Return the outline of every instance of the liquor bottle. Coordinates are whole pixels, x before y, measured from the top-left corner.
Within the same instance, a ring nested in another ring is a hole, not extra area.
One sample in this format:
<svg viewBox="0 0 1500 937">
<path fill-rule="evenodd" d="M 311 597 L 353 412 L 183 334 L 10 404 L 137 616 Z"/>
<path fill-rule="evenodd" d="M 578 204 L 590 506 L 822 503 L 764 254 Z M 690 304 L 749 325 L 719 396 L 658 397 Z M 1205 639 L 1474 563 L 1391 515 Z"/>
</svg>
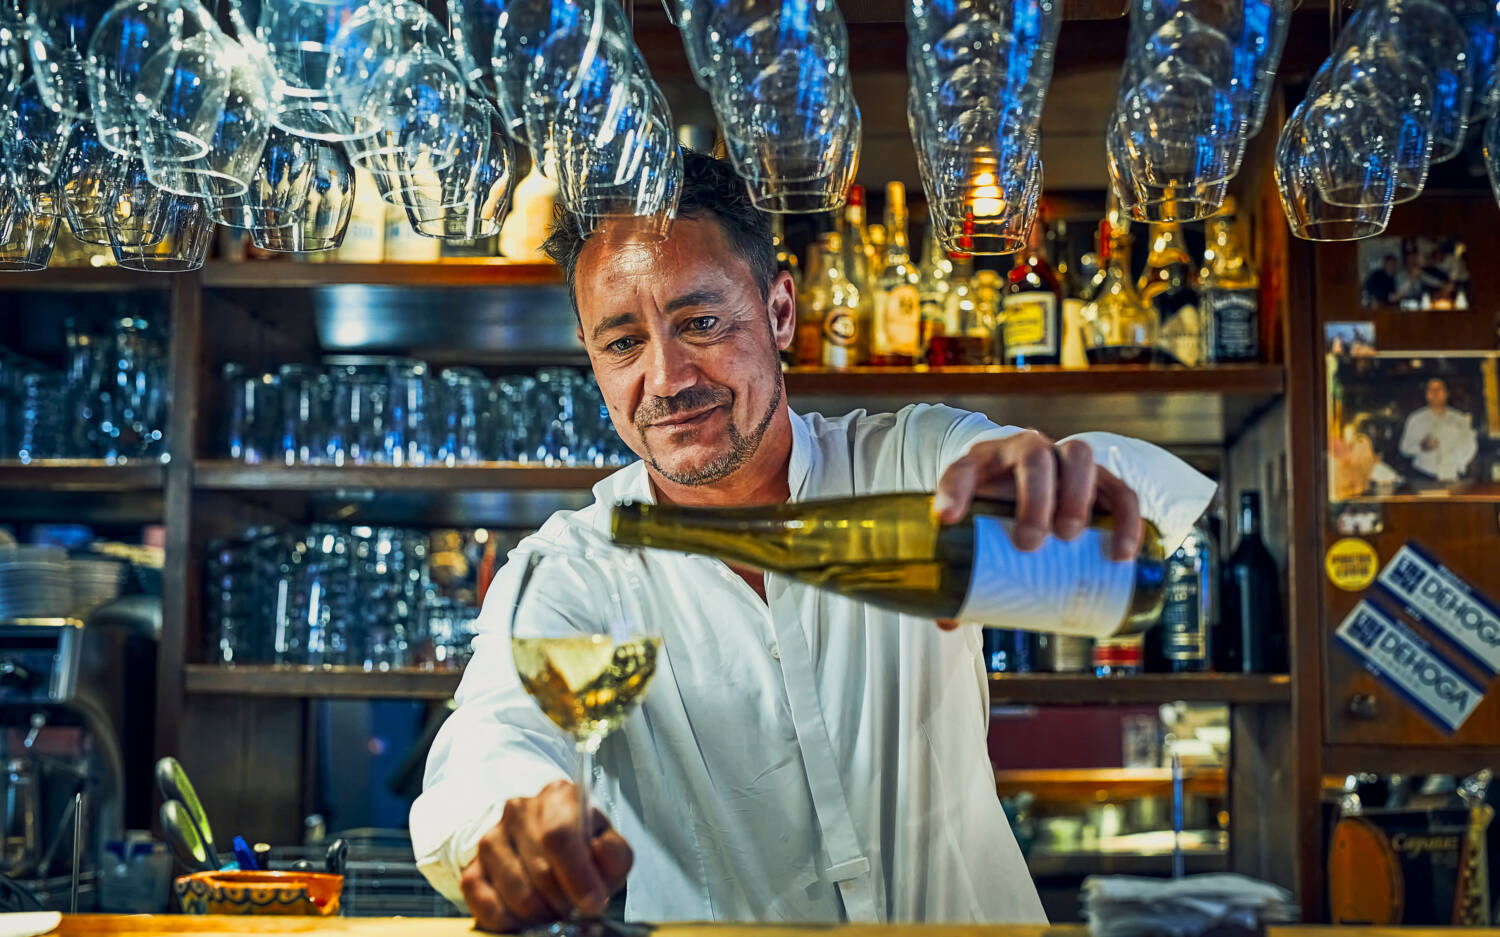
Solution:
<svg viewBox="0 0 1500 937">
<path fill-rule="evenodd" d="M 384 259 L 387 204 L 380 194 L 373 177 L 364 169 L 356 169 L 353 205 L 345 236 L 337 252 L 342 263 L 378 263 Z"/>
<path fill-rule="evenodd" d="M 1239 542 L 1224 567 L 1222 612 L 1219 633 L 1214 640 L 1216 669 L 1226 672 L 1284 672 L 1287 667 L 1284 618 L 1278 568 L 1261 539 L 1260 499 L 1258 491 L 1244 491 L 1240 498 Z"/>
<path fill-rule="evenodd" d="M 703 554 L 786 575 L 802 582 L 895 611 L 930 618 L 946 618 L 1012 629 L 1103 636 L 1142 629 L 1159 618 L 1164 592 L 1166 556 L 1159 532 L 1147 522 L 1139 554 L 1133 562 L 1111 562 L 1108 552 L 1110 518 L 1100 517 L 1072 542 L 1049 537 L 1038 550 L 1023 553 L 1012 546 L 1009 531 L 1012 504 L 977 499 L 966 518 L 949 526 L 938 523 L 929 493 L 907 492 L 739 508 L 693 508 L 667 504 L 625 503 L 612 510 L 612 537 L 619 544 Z"/>
<path fill-rule="evenodd" d="M 896 366 L 909 366 L 915 363 L 921 351 L 921 299 L 918 286 L 920 278 L 909 252 L 907 233 L 907 214 L 904 185 L 899 182 L 890 182 L 887 187 L 884 231 L 887 239 L 879 275 L 876 281 L 874 332 L 872 339 L 872 363 Z"/>
<path fill-rule="evenodd" d="M 924 361 L 933 336 L 943 334 L 945 309 L 948 297 L 953 287 L 953 264 L 948 255 L 942 248 L 934 227 L 929 227 L 923 260 L 919 268 L 919 281 L 918 288 L 922 322 L 921 353 Z"/>
<path fill-rule="evenodd" d="M 1060 363 L 1064 291 L 1061 282 L 1046 255 L 1046 226 L 1039 217 L 1031 226 L 1026 247 L 1017 255 L 1015 264 L 1008 273 L 1001 318 L 998 330 L 1003 346 L 1003 363 L 1011 366 L 1054 365 Z"/>
<path fill-rule="evenodd" d="M 980 311 L 977 299 L 972 254 L 960 250 L 949 254 L 952 272 L 950 289 L 946 298 L 940 333 L 929 340 L 928 363 L 933 366 L 970 365 L 983 363 L 989 339 L 980 322 Z"/>
<path fill-rule="evenodd" d="M 1097 640 L 1092 651 L 1095 674 L 1100 677 L 1137 675 L 1142 669 L 1143 643 L 1140 635 L 1130 637 L 1116 637 Z"/>
<path fill-rule="evenodd" d="M 866 224 L 865 193 L 863 186 L 855 185 L 850 188 L 846 206 L 841 233 L 843 237 L 842 256 L 842 268 L 845 276 L 861 294 L 868 296 L 872 295 L 871 267 L 869 261 L 869 236 Z"/>
<path fill-rule="evenodd" d="M 1219 566 L 1212 536 L 1205 522 L 1199 522 L 1169 560 L 1167 588 L 1161 623 L 1154 630 L 1158 639 L 1147 641 L 1160 649 L 1155 669 L 1172 672 L 1196 672 L 1209 669 L 1211 663 L 1210 642 L 1219 620 Z"/>
<path fill-rule="evenodd" d="M 802 276 L 796 254 L 788 250 L 785 241 L 783 216 L 779 214 L 772 214 L 771 218 L 773 245 L 776 251 L 776 259 L 778 270 L 788 272 L 792 277 L 794 289 L 800 293 L 802 286 Z"/>
<path fill-rule="evenodd" d="M 1102 278 L 1092 297 L 1081 309 L 1087 358 L 1090 364 L 1148 364 L 1156 359 L 1157 315 L 1154 309 L 1142 301 L 1132 284 L 1129 269 L 1132 245 L 1129 221 L 1119 216 L 1113 223 L 1106 221 L 1101 224 L 1101 243 L 1106 245 Z"/>
<path fill-rule="evenodd" d="M 1037 636 L 1031 632 L 1008 629 L 985 629 L 983 637 L 983 652 L 987 671 L 991 673 L 1028 673 L 1037 671 Z"/>
<path fill-rule="evenodd" d="M 809 245 L 805 278 L 798 294 L 797 324 L 792 348 L 791 364 L 803 367 L 820 367 L 823 363 L 823 337 L 824 319 L 832 302 L 832 285 L 829 279 L 826 259 L 830 250 L 826 235 Z"/>
<path fill-rule="evenodd" d="M 1203 357 L 1203 331 L 1195 272 L 1177 222 L 1159 222 L 1150 225 L 1151 247 L 1138 286 L 1141 298 L 1156 310 L 1159 325 L 1157 345 L 1159 359 L 1165 364 L 1199 365 Z"/>
<path fill-rule="evenodd" d="M 868 292 L 862 291 L 847 276 L 843 266 L 844 246 L 837 232 L 826 234 L 823 256 L 828 286 L 828 303 L 822 317 L 822 362 L 825 368 L 846 369 L 863 365 L 868 361 L 872 318 L 872 303 Z"/>
<path fill-rule="evenodd" d="M 1001 360 L 1003 339 L 999 327 L 1003 312 L 1005 281 L 995 270 L 985 269 L 975 273 L 971 281 L 974 304 L 974 315 L 966 336 L 970 348 L 977 350 L 978 357 L 973 364 L 991 364 Z"/>
<path fill-rule="evenodd" d="M 879 223 L 869 223 L 866 229 L 867 244 L 866 242 L 867 267 L 873 280 L 878 278 L 879 274 L 883 267 L 888 238 L 886 225 Z"/>
<path fill-rule="evenodd" d="M 1207 332 L 1205 339 L 1206 360 L 1213 362 L 1252 362 L 1260 359 L 1259 278 L 1248 252 L 1243 223 L 1234 217 L 1233 198 L 1226 198 L 1220 212 L 1207 221 L 1207 243 L 1201 277 L 1203 322 Z"/>
</svg>

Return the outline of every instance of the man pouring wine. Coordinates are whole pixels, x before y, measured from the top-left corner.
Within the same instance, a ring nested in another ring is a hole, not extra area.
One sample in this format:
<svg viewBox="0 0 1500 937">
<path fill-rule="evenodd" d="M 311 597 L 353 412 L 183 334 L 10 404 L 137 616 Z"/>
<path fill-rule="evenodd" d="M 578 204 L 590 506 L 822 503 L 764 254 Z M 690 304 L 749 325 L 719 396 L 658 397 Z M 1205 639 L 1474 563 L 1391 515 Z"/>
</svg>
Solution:
<svg viewBox="0 0 1500 937">
<path fill-rule="evenodd" d="M 466 905 L 481 928 L 502 931 L 599 911 L 623 888 L 626 918 L 643 920 L 930 921 L 1041 922 L 1043 909 L 997 798 L 987 751 L 988 694 L 978 626 L 918 617 L 810 587 L 786 575 L 686 553 L 647 550 L 645 587 L 661 637 L 652 690 L 638 712 L 601 744 L 591 786 L 598 810 L 584 836 L 568 740 L 532 703 L 517 676 L 506 624 L 533 553 L 608 535 L 614 506 L 627 503 L 725 508 L 782 505 L 877 493 L 930 491 L 943 524 L 963 523 L 976 496 L 1014 502 L 1009 538 L 1019 552 L 1081 537 L 1096 510 L 1112 514 L 1114 560 L 1136 557 L 1148 521 L 1171 553 L 1208 503 L 1215 485 L 1155 446 L 1101 432 L 1060 441 L 946 406 L 914 405 L 893 414 L 801 415 L 788 408 L 779 358 L 796 331 L 792 278 L 777 271 L 769 224 L 727 163 L 687 153 L 679 216 L 665 239 L 645 237 L 627 223 L 586 231 L 562 214 L 547 247 L 566 273 L 585 347 L 615 427 L 641 459 L 596 485 L 591 507 L 557 514 L 513 553 L 490 587 L 455 712 L 434 745 L 410 824 L 420 868 L 439 891 Z M 530 581 L 527 590 L 577 590 L 590 576 L 581 559 L 566 578 Z"/>
</svg>

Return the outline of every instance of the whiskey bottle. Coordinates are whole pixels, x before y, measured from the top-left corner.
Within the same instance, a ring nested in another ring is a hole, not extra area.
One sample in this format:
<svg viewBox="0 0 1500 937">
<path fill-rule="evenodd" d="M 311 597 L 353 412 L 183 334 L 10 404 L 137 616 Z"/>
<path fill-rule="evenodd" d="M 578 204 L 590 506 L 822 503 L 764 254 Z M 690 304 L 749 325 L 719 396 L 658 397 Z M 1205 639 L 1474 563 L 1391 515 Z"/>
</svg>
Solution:
<svg viewBox="0 0 1500 937">
<path fill-rule="evenodd" d="M 1129 223 L 1122 215 L 1113 222 L 1107 221 L 1101 224 L 1101 243 L 1106 245 L 1102 277 L 1092 297 L 1081 310 L 1087 359 L 1091 365 L 1112 364 L 1144 365 L 1156 360 L 1157 330 L 1157 314 L 1152 307 L 1144 303 L 1132 284 L 1129 271 L 1132 243 Z"/>
<path fill-rule="evenodd" d="M 1207 243 L 1201 277 L 1206 359 L 1212 362 L 1253 362 L 1260 359 L 1260 298 L 1258 273 L 1248 254 L 1243 222 L 1235 217 L 1233 198 L 1226 198 L 1220 212 L 1207 221 Z"/>
<path fill-rule="evenodd" d="M 828 302 L 822 318 L 822 364 L 829 369 L 847 369 L 863 365 L 868 362 L 872 319 L 872 303 L 868 292 L 862 292 L 846 275 L 843 264 L 845 253 L 841 237 L 836 232 L 826 235 L 824 258 L 828 289 Z"/>
</svg>

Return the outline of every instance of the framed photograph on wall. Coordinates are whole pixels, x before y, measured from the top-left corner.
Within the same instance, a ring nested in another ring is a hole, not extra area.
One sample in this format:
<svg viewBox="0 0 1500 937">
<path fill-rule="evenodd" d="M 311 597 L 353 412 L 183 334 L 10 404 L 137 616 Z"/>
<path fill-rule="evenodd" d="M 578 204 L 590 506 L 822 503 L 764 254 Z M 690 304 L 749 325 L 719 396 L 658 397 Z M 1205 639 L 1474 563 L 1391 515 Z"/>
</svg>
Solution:
<svg viewBox="0 0 1500 937">
<path fill-rule="evenodd" d="M 1440 237 L 1387 237 L 1366 239 L 1359 242 L 1358 259 L 1361 306 L 1368 309 L 1394 306 L 1406 311 L 1470 309 L 1472 303 L 1466 245 L 1457 239 Z"/>
<path fill-rule="evenodd" d="M 1500 499 L 1500 358 L 1500 353 L 1383 352 L 1359 357 L 1328 356 L 1329 498 L 1333 502 L 1470 496 Z"/>
</svg>

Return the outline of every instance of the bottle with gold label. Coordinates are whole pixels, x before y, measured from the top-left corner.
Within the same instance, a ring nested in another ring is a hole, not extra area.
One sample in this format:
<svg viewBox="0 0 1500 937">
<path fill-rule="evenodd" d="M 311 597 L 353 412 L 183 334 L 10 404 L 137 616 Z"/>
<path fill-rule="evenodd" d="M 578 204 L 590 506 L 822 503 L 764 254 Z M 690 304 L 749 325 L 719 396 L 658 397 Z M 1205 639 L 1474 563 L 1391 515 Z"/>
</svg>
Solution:
<svg viewBox="0 0 1500 937">
<path fill-rule="evenodd" d="M 1194 366 L 1203 359 L 1203 330 L 1195 268 L 1190 258 L 1177 222 L 1161 222 L 1150 225 L 1151 244 L 1146 266 L 1141 275 L 1138 286 L 1141 298 L 1156 310 L 1159 323 L 1158 344 L 1161 358 L 1166 362 Z"/>
<path fill-rule="evenodd" d="M 828 286 L 828 302 L 822 318 L 822 364 L 829 369 L 847 369 L 865 364 L 868 360 L 872 313 L 872 303 L 868 293 L 862 293 L 843 271 L 843 241 L 836 232 L 825 235 L 824 261 Z"/>
<path fill-rule="evenodd" d="M 1102 277 L 1093 295 L 1080 312 L 1087 360 L 1091 365 L 1110 364 L 1147 365 L 1157 360 L 1157 315 L 1155 309 L 1143 301 L 1133 286 L 1129 268 L 1132 245 L 1129 221 L 1121 214 L 1101 223 L 1100 241 L 1104 248 Z"/>
<path fill-rule="evenodd" d="M 872 363 L 908 367 L 917 360 L 921 350 L 921 299 L 919 289 L 920 278 L 909 252 L 907 236 L 907 215 L 904 185 L 893 181 L 887 187 L 885 226 L 887 241 L 882 267 L 876 283 L 875 298 L 875 325 L 872 340 Z"/>
<path fill-rule="evenodd" d="M 804 367 L 820 367 L 823 363 L 823 336 L 824 318 L 832 301 L 832 285 L 829 279 L 826 259 L 829 255 L 828 234 L 809 245 L 807 258 L 806 275 L 798 295 L 797 325 L 790 358 L 792 365 Z"/>
<path fill-rule="evenodd" d="M 1062 308 L 1064 293 L 1060 279 L 1046 257 L 1046 226 L 1039 217 L 1030 228 L 1027 246 L 1017 256 L 1015 264 L 1008 274 L 1001 319 L 998 329 L 1004 364 L 1020 367 L 1036 365 L 1057 365 L 1060 361 L 1062 330 Z"/>
<path fill-rule="evenodd" d="M 1259 278 L 1248 252 L 1243 223 L 1235 218 L 1233 198 L 1226 198 L 1220 212 L 1207 221 L 1207 243 L 1201 276 L 1205 358 L 1209 362 L 1253 362 L 1260 359 Z"/>
</svg>

